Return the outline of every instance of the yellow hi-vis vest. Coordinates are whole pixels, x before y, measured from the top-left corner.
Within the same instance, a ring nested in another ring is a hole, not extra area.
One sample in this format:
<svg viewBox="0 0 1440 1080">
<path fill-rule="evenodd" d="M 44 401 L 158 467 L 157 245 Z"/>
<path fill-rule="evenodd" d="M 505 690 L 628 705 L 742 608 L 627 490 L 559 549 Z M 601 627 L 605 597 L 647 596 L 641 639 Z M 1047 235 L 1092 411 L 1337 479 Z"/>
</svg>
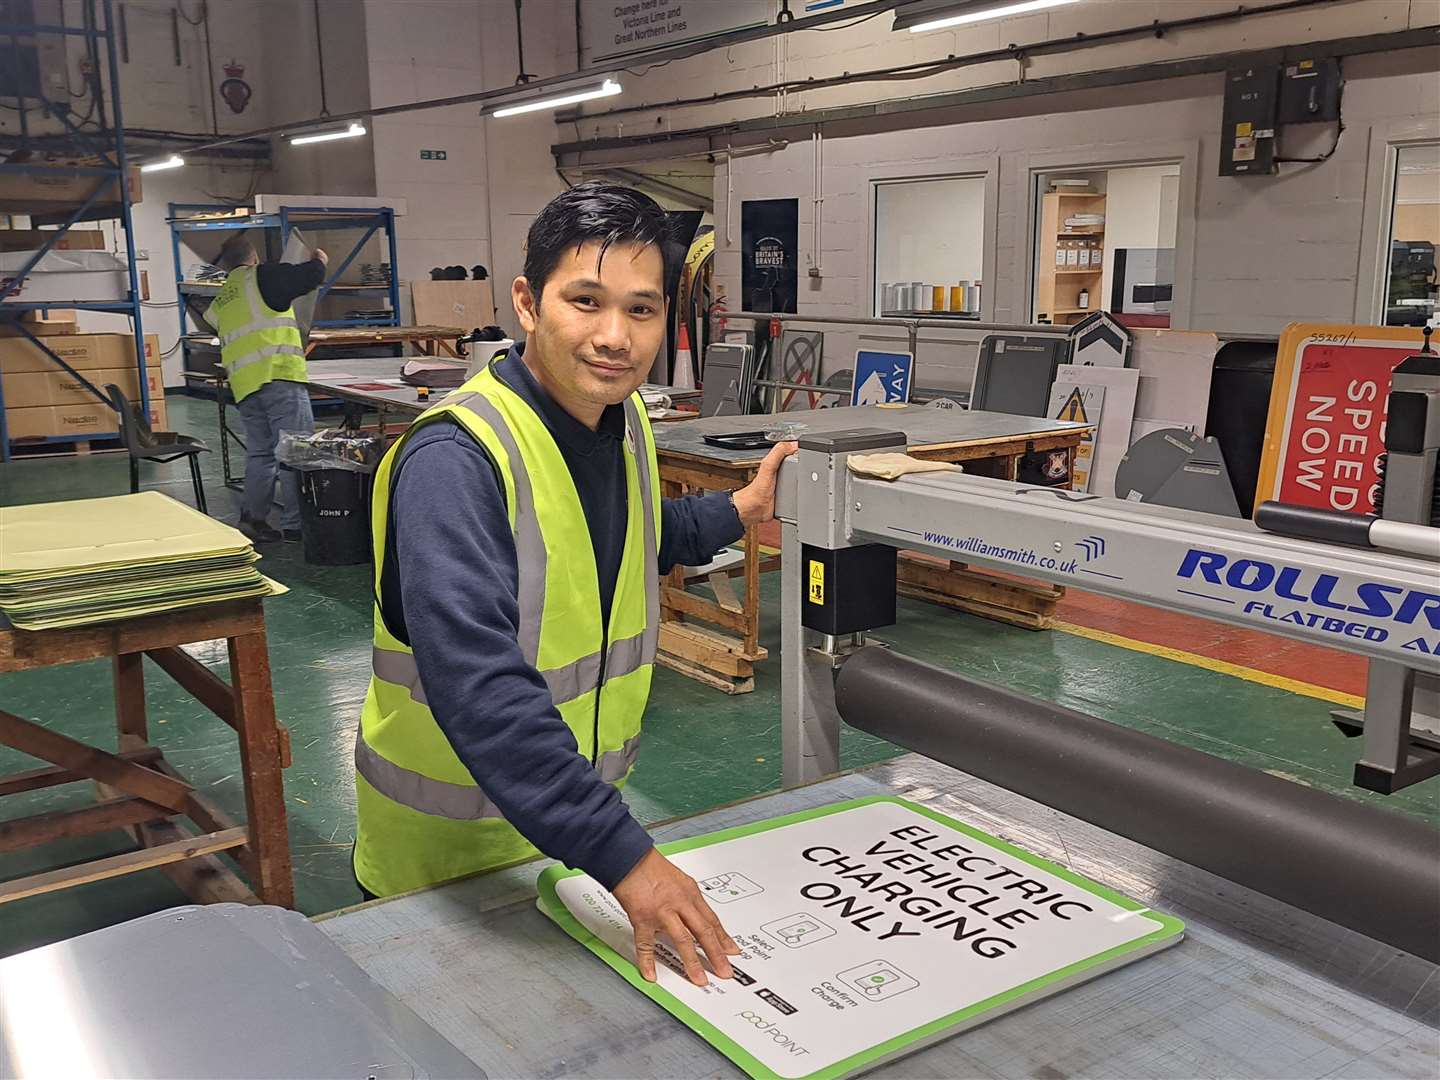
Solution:
<svg viewBox="0 0 1440 1080">
<path fill-rule="evenodd" d="M 421 416 L 385 455 L 375 475 L 372 514 L 376 597 L 380 594 L 393 469 L 410 434 L 444 416 L 462 424 L 483 446 L 498 469 L 518 559 L 519 642 L 525 659 L 540 671 L 579 750 L 605 781 L 622 785 L 633 766 L 652 676 L 659 624 L 658 534 L 660 498 L 653 434 L 638 394 L 625 402 L 626 541 L 607 626 L 602 625 L 597 571 L 589 529 L 569 469 L 542 418 L 494 373 L 493 363 Z M 372 675 L 355 744 L 357 825 L 354 865 L 359 882 L 376 895 L 390 895 L 535 857 L 537 850 L 510 824 L 458 758 L 432 714 L 413 652 L 387 630 L 377 601 L 374 612 Z M 479 720 L 488 704 L 478 700 L 472 706 Z"/>
<path fill-rule="evenodd" d="M 304 347 L 293 307 L 281 312 L 266 305 L 259 289 L 256 267 L 243 266 L 232 270 L 207 311 L 207 317 L 219 335 L 222 353 L 221 359 L 232 393 L 238 402 L 271 381 L 285 380 L 303 383 L 307 381 Z"/>
</svg>

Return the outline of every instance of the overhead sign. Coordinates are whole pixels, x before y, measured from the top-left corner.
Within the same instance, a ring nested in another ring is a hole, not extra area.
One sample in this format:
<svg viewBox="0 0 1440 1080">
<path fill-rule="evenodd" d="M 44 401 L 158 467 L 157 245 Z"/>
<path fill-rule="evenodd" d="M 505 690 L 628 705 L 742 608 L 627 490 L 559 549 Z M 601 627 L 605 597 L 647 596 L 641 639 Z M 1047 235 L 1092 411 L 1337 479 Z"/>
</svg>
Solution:
<svg viewBox="0 0 1440 1080">
<path fill-rule="evenodd" d="M 644 982 L 634 967 L 632 927 L 614 897 L 585 874 L 552 866 L 539 879 L 539 908 L 633 984 L 754 1077 L 828 1078 L 852 1075 L 1179 942 L 1182 923 L 951 818 L 899 799 L 885 797 L 855 800 L 660 848 L 696 882 L 742 951 L 734 960 L 735 977 L 698 988 L 685 978 L 678 958 L 663 941 L 658 947 L 657 983 Z"/>
<path fill-rule="evenodd" d="M 711 37 L 730 31 L 765 24 L 770 20 L 770 0 L 613 0 L 580 5 L 580 27 L 583 54 L 587 65 L 648 50 Z"/>
<path fill-rule="evenodd" d="M 1364 514 L 1373 512 L 1392 369 L 1423 345 L 1419 328 L 1305 324 L 1287 326 L 1279 344 L 1255 504 L 1270 500 Z"/>
<path fill-rule="evenodd" d="M 852 388 L 851 405 L 870 405 L 909 402 L 914 356 L 908 352 L 887 352 L 867 350 L 857 350 Z"/>
</svg>

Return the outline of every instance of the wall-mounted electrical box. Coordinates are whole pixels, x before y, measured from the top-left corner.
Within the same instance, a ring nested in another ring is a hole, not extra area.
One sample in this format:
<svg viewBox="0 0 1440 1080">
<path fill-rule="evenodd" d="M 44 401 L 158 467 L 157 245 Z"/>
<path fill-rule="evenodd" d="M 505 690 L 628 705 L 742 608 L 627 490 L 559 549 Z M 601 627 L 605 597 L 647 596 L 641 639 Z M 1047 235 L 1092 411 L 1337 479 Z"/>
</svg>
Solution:
<svg viewBox="0 0 1440 1080">
<path fill-rule="evenodd" d="M 1273 64 L 1233 69 L 1226 73 L 1222 126 L 1220 176 L 1267 175 L 1278 171 L 1274 160 L 1280 69 Z"/>
<path fill-rule="evenodd" d="M 1339 60 L 1333 57 L 1300 60 L 1283 65 L 1281 76 L 1278 121 L 1281 125 L 1314 122 L 1332 122 L 1339 121 L 1342 77 Z"/>
</svg>

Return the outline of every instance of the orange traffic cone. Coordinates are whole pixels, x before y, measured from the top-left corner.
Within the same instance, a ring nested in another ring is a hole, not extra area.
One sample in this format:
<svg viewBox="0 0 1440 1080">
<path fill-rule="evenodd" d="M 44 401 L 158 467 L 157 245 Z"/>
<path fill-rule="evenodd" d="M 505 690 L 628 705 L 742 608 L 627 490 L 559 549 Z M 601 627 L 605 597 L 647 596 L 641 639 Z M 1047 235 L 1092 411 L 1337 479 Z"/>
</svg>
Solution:
<svg viewBox="0 0 1440 1080">
<path fill-rule="evenodd" d="M 679 327 L 679 334 L 672 383 L 676 389 L 693 390 L 695 386 L 694 364 L 686 325 L 682 322 Z"/>
</svg>

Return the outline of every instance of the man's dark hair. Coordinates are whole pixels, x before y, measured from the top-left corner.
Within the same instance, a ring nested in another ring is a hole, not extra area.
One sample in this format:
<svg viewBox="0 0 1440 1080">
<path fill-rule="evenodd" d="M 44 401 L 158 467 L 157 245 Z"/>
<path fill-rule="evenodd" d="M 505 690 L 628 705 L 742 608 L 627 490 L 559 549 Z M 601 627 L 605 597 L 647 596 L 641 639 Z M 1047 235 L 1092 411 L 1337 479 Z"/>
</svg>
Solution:
<svg viewBox="0 0 1440 1080">
<path fill-rule="evenodd" d="M 591 180 L 575 186 L 550 201 L 535 218 L 528 232 L 523 272 L 537 304 L 545 284 L 564 255 L 590 241 L 600 241 L 600 259 L 613 244 L 657 245 L 666 267 L 673 257 L 669 222 L 664 210 L 650 197 L 630 187 Z"/>
<path fill-rule="evenodd" d="M 222 270 L 228 271 L 246 263 L 254 256 L 258 256 L 258 252 L 247 235 L 243 232 L 234 234 L 225 241 L 215 261 L 215 266 Z"/>
</svg>

